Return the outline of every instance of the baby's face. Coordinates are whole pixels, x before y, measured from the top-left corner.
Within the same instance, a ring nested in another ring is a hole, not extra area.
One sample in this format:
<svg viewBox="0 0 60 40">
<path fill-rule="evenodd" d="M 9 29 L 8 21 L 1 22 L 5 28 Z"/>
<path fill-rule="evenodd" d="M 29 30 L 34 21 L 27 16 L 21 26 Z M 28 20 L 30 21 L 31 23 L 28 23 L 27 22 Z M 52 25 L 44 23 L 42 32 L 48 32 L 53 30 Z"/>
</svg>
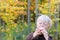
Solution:
<svg viewBox="0 0 60 40">
<path fill-rule="evenodd" d="M 46 29 L 47 30 L 49 26 L 49 23 L 45 21 L 39 20 L 37 23 L 37 28 L 41 28 L 42 27 Z"/>
</svg>

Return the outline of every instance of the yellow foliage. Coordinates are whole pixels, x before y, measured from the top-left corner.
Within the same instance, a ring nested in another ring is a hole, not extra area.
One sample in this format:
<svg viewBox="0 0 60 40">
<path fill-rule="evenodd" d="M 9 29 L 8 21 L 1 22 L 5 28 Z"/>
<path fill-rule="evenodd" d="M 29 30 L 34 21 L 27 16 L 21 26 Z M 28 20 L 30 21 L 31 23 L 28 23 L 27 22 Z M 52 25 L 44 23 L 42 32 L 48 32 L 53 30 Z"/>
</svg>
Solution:
<svg viewBox="0 0 60 40">
<path fill-rule="evenodd" d="M 4 31 L 6 32 L 10 32 L 10 29 L 8 28 Z"/>
<path fill-rule="evenodd" d="M 30 6 L 30 10 L 33 10 L 35 8 L 32 6 Z"/>
<path fill-rule="evenodd" d="M 54 4 L 55 0 L 50 0 L 50 3 L 53 4 Z"/>
<path fill-rule="evenodd" d="M 1 29 L 1 32 L 5 32 L 5 29 Z"/>
<path fill-rule="evenodd" d="M 39 11 L 40 11 L 44 14 L 48 14 L 50 11 L 50 14 L 53 14 L 56 8 L 57 7 L 53 4 L 55 2 L 53 2 L 55 0 L 51 0 L 52 3 L 51 4 L 45 3 L 44 5 L 40 5 L 39 7 Z"/>
<path fill-rule="evenodd" d="M 60 0 L 50 0 L 51 5 L 52 4 L 56 4 L 60 3 Z"/>
<path fill-rule="evenodd" d="M 11 7 L 11 10 L 24 10 L 26 8 L 22 7 Z"/>
</svg>

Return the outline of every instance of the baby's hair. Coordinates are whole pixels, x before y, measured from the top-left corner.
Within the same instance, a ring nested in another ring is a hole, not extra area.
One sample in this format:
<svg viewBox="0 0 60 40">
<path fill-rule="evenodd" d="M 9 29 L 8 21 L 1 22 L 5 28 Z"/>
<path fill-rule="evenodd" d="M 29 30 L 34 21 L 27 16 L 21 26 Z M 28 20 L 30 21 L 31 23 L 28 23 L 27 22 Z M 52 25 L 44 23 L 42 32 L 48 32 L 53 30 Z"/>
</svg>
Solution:
<svg viewBox="0 0 60 40">
<path fill-rule="evenodd" d="M 39 19 L 40 20 L 45 21 L 49 23 L 50 27 L 52 26 L 52 21 L 50 17 L 46 15 L 42 15 L 37 18 L 37 22 L 36 22 L 37 24 Z"/>
</svg>

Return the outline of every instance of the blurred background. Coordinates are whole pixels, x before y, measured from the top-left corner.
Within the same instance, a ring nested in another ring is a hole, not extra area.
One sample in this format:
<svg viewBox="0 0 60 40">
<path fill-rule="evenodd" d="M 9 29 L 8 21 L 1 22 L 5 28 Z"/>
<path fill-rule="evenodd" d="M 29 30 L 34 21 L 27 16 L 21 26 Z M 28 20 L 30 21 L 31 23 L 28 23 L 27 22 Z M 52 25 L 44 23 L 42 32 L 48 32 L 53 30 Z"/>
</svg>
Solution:
<svg viewBox="0 0 60 40">
<path fill-rule="evenodd" d="M 60 40 L 60 0 L 0 0 L 0 40 L 26 40 L 26 38 L 29 33 L 34 31 L 36 27 L 36 21 L 37 17 L 43 14 L 47 15 L 52 19 L 53 23 L 53 24 L 52 28 L 48 31 L 49 33 L 53 38 L 53 40 Z"/>
</svg>

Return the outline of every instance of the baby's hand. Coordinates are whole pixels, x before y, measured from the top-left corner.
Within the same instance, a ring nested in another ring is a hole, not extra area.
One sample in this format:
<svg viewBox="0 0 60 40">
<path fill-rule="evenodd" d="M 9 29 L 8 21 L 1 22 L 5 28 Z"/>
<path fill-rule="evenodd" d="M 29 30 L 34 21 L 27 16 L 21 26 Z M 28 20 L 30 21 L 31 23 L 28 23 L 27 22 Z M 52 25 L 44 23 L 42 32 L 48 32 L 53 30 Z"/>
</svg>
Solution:
<svg viewBox="0 0 60 40">
<path fill-rule="evenodd" d="M 46 40 L 48 40 L 48 32 L 44 29 L 46 28 L 40 27 L 42 28 L 37 28 L 35 32 L 33 33 L 33 37 L 37 37 L 35 36 L 39 35 L 43 34 Z"/>
<path fill-rule="evenodd" d="M 40 29 L 46 40 L 48 40 L 48 34 L 47 30 L 43 29 L 45 28 L 40 28 Z"/>
<path fill-rule="evenodd" d="M 37 37 L 35 36 L 42 34 L 40 29 L 36 29 L 34 33 L 33 32 L 33 37 Z"/>
</svg>

